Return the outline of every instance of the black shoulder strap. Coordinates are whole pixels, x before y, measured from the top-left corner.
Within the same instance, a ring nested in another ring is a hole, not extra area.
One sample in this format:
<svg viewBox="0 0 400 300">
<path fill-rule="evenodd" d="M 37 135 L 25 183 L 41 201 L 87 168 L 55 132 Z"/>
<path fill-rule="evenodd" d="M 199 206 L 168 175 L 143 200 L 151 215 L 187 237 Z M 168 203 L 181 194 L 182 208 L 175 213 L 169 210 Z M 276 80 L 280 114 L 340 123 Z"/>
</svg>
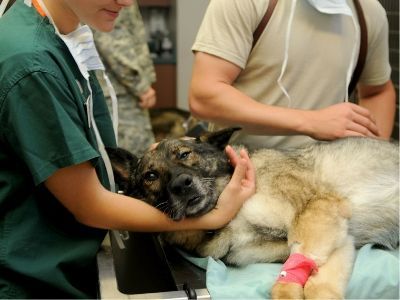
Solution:
<svg viewBox="0 0 400 300">
<path fill-rule="evenodd" d="M 362 8 L 358 0 L 353 0 L 355 6 L 360 27 L 360 46 L 358 59 L 357 64 L 353 73 L 351 81 L 348 88 L 348 94 L 351 95 L 355 89 L 365 64 L 368 48 L 368 34 L 367 29 L 366 22 Z"/>
<path fill-rule="evenodd" d="M 253 49 L 259 38 L 264 30 L 270 19 L 272 15 L 278 0 L 270 0 L 268 6 L 268 7 L 263 17 L 253 34 L 253 38 L 252 49 Z"/>
<path fill-rule="evenodd" d="M 355 88 L 360 77 L 365 64 L 367 54 L 368 46 L 368 35 L 366 23 L 363 11 L 361 6 L 358 0 L 353 0 L 356 10 L 360 27 L 360 47 L 358 59 L 348 90 L 349 95 L 351 95 L 355 89 Z M 270 19 L 272 15 L 278 0 L 270 0 L 266 11 L 262 19 L 253 34 L 253 39 L 252 50 L 264 30 Z"/>
</svg>

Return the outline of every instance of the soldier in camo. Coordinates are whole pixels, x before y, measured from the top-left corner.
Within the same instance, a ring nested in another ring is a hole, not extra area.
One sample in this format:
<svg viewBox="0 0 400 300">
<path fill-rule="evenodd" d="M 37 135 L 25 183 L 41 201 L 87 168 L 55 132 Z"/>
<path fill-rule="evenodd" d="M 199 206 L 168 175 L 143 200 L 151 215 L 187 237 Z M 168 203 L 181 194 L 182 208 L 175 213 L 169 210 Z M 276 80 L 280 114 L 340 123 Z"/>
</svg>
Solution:
<svg viewBox="0 0 400 300">
<path fill-rule="evenodd" d="M 155 82 L 156 77 L 153 63 L 150 56 L 146 38 L 145 28 L 143 22 L 138 6 L 135 2 L 131 7 L 122 10 L 118 19 L 112 32 L 108 33 L 95 32 L 94 36 L 97 48 L 106 67 L 107 73 L 113 85 L 117 95 L 118 101 L 119 122 L 118 137 L 118 142 L 119 146 L 128 150 L 139 156 L 141 156 L 149 147 L 155 141 L 150 121 L 149 113 L 147 109 L 153 106 L 156 101 L 155 92 L 151 85 Z M 111 101 L 106 84 L 101 75 L 97 76 L 110 106 Z"/>
</svg>

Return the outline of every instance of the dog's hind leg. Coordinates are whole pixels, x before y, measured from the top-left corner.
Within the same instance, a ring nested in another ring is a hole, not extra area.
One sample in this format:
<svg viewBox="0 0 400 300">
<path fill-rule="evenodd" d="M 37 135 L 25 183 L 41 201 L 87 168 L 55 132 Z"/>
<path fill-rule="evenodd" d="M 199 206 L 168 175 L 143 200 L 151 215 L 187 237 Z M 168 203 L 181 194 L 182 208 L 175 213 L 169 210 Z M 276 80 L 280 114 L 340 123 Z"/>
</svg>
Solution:
<svg viewBox="0 0 400 300">
<path fill-rule="evenodd" d="M 310 288 L 307 296 L 303 294 L 303 287 L 307 280 L 309 275 L 314 276 L 316 269 L 321 268 L 330 260 L 335 251 L 338 251 L 337 255 L 346 261 L 335 259 L 333 261 L 338 264 L 337 270 L 346 269 L 343 265 L 352 263 L 352 255 L 350 255 L 350 260 L 347 256 L 339 255 L 340 251 L 337 249 L 352 247 L 352 242 L 348 246 L 349 241 L 348 236 L 348 219 L 350 216 L 350 208 L 347 202 L 334 194 L 322 193 L 315 195 L 293 221 L 291 226 L 288 231 L 288 242 L 291 249 L 291 256 L 285 265 L 280 277 L 273 287 L 272 294 L 272 298 L 300 298 L 313 296 Z M 326 298 L 344 298 L 343 283 L 337 282 L 341 277 L 345 278 L 345 284 L 347 281 L 347 276 L 342 276 L 339 271 L 339 274 L 325 284 L 319 285 L 319 292 Z M 325 276 L 329 276 L 330 272 L 329 264 L 326 270 L 322 269 L 322 275 L 318 280 L 323 283 Z M 349 253 L 343 250 L 343 253 Z"/>
</svg>

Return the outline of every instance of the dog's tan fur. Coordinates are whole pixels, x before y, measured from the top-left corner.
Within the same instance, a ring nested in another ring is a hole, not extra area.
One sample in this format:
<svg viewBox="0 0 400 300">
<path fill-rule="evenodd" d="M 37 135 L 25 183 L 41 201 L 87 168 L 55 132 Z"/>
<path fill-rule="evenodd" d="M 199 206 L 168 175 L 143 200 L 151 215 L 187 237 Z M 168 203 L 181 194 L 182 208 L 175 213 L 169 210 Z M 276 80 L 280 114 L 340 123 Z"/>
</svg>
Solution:
<svg viewBox="0 0 400 300">
<path fill-rule="evenodd" d="M 306 148 L 286 152 L 264 149 L 251 154 L 251 158 L 256 168 L 257 188 L 256 194 L 244 204 L 237 216 L 224 228 L 213 233 L 198 231 L 165 233 L 164 237 L 166 241 L 197 253 L 202 256 L 211 256 L 234 265 L 244 265 L 256 262 L 270 262 L 285 261 L 290 253 L 300 253 L 314 260 L 320 271 L 311 275 L 304 288 L 297 284 L 277 283 L 273 286 L 272 297 L 282 299 L 343 298 L 352 267 L 354 248 L 367 243 L 376 243 L 391 249 L 398 245 L 399 154 L 397 145 L 375 140 L 352 138 L 330 143 L 319 143 Z M 135 195 L 164 210 L 176 219 L 203 214 L 214 207 L 219 194 L 230 178 L 230 172 L 222 149 L 232 132 L 224 131 L 192 141 L 174 140 L 163 141 L 157 148 L 143 157 L 130 179 L 137 190 Z M 202 210 L 207 202 L 212 204 L 208 210 Z M 212 181 L 204 180 L 208 175 Z"/>
</svg>

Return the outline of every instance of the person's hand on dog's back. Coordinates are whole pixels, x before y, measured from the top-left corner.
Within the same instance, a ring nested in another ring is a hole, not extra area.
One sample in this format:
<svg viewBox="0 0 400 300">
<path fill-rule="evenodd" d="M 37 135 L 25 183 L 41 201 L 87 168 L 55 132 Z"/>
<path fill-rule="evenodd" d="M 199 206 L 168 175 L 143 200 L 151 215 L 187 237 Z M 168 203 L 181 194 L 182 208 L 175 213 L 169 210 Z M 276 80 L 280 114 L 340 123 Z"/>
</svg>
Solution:
<svg viewBox="0 0 400 300">
<path fill-rule="evenodd" d="M 255 169 L 247 153 L 243 148 L 240 152 L 240 158 L 232 148 L 233 147 L 227 146 L 225 151 L 231 163 L 235 168 L 234 172 L 230 181 L 221 194 L 215 209 L 200 218 L 203 225 L 201 229 L 217 229 L 223 227 L 235 217 L 245 201 L 251 197 L 255 192 L 256 184 L 255 173 Z"/>
</svg>

